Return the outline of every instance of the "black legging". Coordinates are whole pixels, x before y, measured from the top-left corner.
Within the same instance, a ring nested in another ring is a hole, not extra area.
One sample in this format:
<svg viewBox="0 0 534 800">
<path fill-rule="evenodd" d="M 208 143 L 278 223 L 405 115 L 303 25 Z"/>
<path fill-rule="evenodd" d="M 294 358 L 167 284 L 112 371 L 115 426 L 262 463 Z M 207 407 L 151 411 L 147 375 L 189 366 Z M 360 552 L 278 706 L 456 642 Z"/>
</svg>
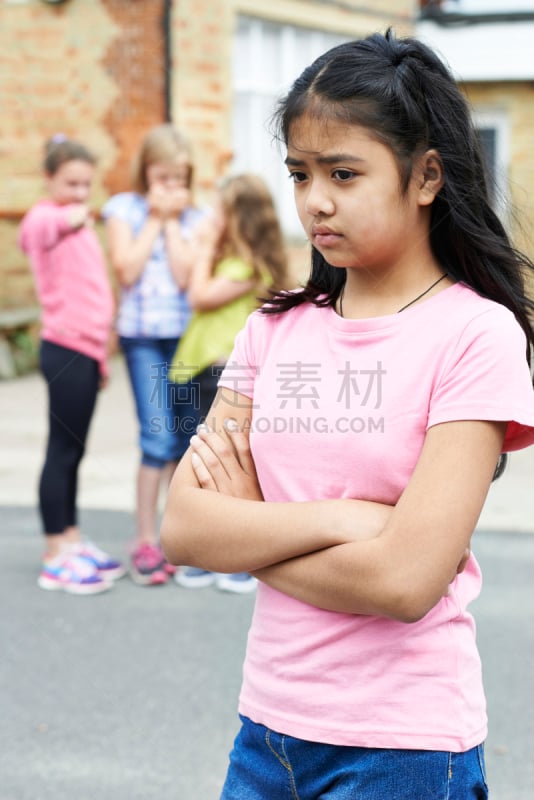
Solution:
<svg viewBox="0 0 534 800">
<path fill-rule="evenodd" d="M 198 413 L 199 419 L 202 423 L 207 419 L 210 408 L 217 392 L 217 384 L 225 365 L 213 364 L 203 370 L 193 378 L 193 383 L 198 385 L 199 391 L 199 406 Z"/>
<path fill-rule="evenodd" d="M 43 340 L 40 352 L 40 367 L 48 386 L 49 406 L 49 434 L 45 461 L 40 479 L 39 492 L 40 511 L 45 534 L 60 534 L 68 527 L 77 524 L 76 501 L 78 468 L 84 453 L 86 440 L 97 397 L 99 378 L 98 362 L 73 350 Z"/>
</svg>

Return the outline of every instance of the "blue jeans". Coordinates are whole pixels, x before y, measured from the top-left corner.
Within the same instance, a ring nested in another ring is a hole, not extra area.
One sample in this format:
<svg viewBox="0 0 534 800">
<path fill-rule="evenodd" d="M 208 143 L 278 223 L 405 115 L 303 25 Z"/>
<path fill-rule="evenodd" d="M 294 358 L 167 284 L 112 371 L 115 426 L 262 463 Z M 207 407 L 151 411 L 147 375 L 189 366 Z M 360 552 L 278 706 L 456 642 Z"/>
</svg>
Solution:
<svg viewBox="0 0 534 800">
<path fill-rule="evenodd" d="M 464 753 L 454 753 L 438 751 L 382 749 L 336 746 L 310 742 L 273 732 L 263 726 L 242 717 L 242 726 L 230 755 L 230 765 L 220 800 L 487 800 L 488 794 L 485 780 L 483 746 L 476 747 Z"/>
<path fill-rule="evenodd" d="M 143 465 L 162 469 L 166 463 L 179 460 L 187 448 L 198 423 L 197 401 L 192 395 L 191 384 L 179 385 L 168 380 L 168 368 L 173 358 L 178 342 L 177 338 L 160 339 L 120 337 L 120 344 L 124 353 L 136 406 L 140 429 L 140 445 Z"/>
</svg>

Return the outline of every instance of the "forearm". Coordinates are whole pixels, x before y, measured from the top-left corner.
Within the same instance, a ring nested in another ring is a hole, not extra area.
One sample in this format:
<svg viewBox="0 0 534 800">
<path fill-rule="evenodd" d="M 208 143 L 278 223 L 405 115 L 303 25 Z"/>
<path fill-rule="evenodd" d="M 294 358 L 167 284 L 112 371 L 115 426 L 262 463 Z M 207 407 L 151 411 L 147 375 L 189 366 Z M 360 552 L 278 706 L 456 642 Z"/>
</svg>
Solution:
<svg viewBox="0 0 534 800">
<path fill-rule="evenodd" d="M 449 591 L 450 584 L 465 567 L 471 556 L 469 544 L 450 554 L 446 544 L 442 543 L 442 554 L 429 540 L 415 553 L 407 540 L 408 532 L 405 526 L 397 527 L 398 507 L 389 509 L 389 515 L 383 526 L 379 526 L 380 517 L 371 516 L 368 525 L 360 527 L 351 541 L 298 557 L 254 571 L 256 577 L 273 588 L 299 600 L 322 609 L 343 613 L 385 616 L 405 622 L 418 621 L 432 609 Z"/>
<path fill-rule="evenodd" d="M 225 304 L 224 297 L 221 303 L 221 298 L 216 285 L 214 290 L 213 284 L 218 282 L 214 279 L 215 255 L 214 247 L 207 243 L 201 242 L 197 242 L 194 258 L 194 262 L 189 279 L 188 286 L 188 299 L 192 308 L 196 310 L 206 310 L 210 308 L 219 307 Z"/>
<path fill-rule="evenodd" d="M 469 545 L 501 451 L 506 424 L 482 421 L 460 421 L 431 426 L 417 464 L 394 508 L 360 500 L 331 500 L 297 503 L 263 503 L 245 427 L 251 411 L 246 396 L 238 410 L 225 389 L 220 392 L 220 403 L 213 406 L 214 424 L 191 438 L 192 457 L 182 460 L 167 526 L 170 558 L 225 572 L 248 571 L 276 589 L 309 604 L 332 611 L 389 617 L 405 622 L 421 620 L 449 591 L 449 586 L 469 558 Z M 187 500 L 182 489 L 201 486 Z M 203 508 L 212 514 L 202 519 Z"/>
<path fill-rule="evenodd" d="M 197 311 L 205 311 L 222 307 L 225 303 L 221 301 L 220 293 L 218 293 L 217 288 L 211 285 L 210 277 L 208 276 L 203 279 L 198 279 L 198 277 L 192 277 L 188 290 L 188 299 L 192 308 Z"/>
<path fill-rule="evenodd" d="M 385 616 L 405 621 L 409 621 L 396 584 L 388 580 L 388 573 L 384 566 L 382 544 L 372 535 L 365 536 L 363 531 L 359 541 L 338 545 L 254 571 L 255 577 L 273 588 L 310 605 L 323 609 L 342 613 Z"/>
<path fill-rule="evenodd" d="M 357 500 L 336 500 L 299 503 L 269 503 L 241 499 L 191 487 L 173 493 L 172 484 L 161 529 L 161 542 L 167 557 L 172 563 L 191 565 L 222 572 L 252 571 L 342 543 L 363 535 L 377 535 L 390 513 L 389 507 Z"/>
<path fill-rule="evenodd" d="M 119 281 L 124 286 L 131 286 L 139 279 L 151 255 L 156 240 L 162 229 L 162 222 L 156 216 L 149 216 L 138 236 L 130 241 L 122 243 L 115 253 L 112 252 L 112 261 L 115 267 Z"/>
<path fill-rule="evenodd" d="M 69 234 L 82 224 L 85 218 L 81 219 L 81 215 L 79 209 L 82 207 L 77 204 L 73 204 L 68 206 L 50 206 L 40 210 L 33 223 L 32 229 L 35 239 L 39 245 L 47 249 L 55 246 L 60 239 Z M 83 207 L 86 216 L 85 207 Z"/>
<path fill-rule="evenodd" d="M 204 311 L 216 309 L 227 305 L 252 290 L 255 286 L 254 280 L 232 281 L 222 277 L 214 277 L 210 274 L 198 274 L 195 266 L 188 290 L 188 298 L 191 305 L 194 309 Z"/>
<path fill-rule="evenodd" d="M 183 237 L 181 226 L 178 220 L 170 219 L 165 222 L 164 228 L 166 247 L 168 260 L 171 271 L 178 286 L 182 290 L 186 290 L 193 266 L 193 250 L 191 242 Z"/>
</svg>

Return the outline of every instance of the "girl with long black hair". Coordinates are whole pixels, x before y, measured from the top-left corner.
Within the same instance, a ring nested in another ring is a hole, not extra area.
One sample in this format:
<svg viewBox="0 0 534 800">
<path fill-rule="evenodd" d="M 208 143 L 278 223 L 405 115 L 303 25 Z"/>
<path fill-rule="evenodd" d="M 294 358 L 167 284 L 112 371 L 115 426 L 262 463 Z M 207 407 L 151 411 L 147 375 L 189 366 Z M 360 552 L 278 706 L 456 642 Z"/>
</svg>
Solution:
<svg viewBox="0 0 534 800">
<path fill-rule="evenodd" d="M 469 544 L 501 454 L 534 443 L 534 396 L 527 357 L 534 340 L 525 281 L 532 264 L 514 249 L 489 202 L 479 145 L 465 101 L 440 58 L 416 39 L 397 40 L 391 32 L 334 47 L 303 72 L 280 105 L 276 116 L 300 219 L 312 246 L 312 275 L 303 290 L 279 294 L 250 317 L 221 378 L 209 429 L 200 429 L 173 480 L 163 526 L 163 545 L 169 559 L 219 571 L 247 570 L 259 579 L 256 606 L 248 641 L 240 703 L 243 724 L 232 752 L 222 799 L 301 798 L 413 800 L 487 798 L 483 751 L 487 721 L 475 627 L 467 607 L 481 589 L 481 574 Z"/>
</svg>

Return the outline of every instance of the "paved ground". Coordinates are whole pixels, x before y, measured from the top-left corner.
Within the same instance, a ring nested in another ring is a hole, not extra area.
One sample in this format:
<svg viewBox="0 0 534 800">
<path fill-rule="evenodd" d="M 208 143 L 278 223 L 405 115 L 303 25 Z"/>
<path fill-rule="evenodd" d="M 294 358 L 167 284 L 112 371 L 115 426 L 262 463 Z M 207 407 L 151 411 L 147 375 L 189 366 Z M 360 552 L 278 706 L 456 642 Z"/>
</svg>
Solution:
<svg viewBox="0 0 534 800">
<path fill-rule="evenodd" d="M 225 769 L 226 759 L 237 726 L 236 707 L 245 637 L 252 608 L 253 599 L 224 595 L 213 589 L 191 592 L 173 585 L 142 590 L 125 577 L 110 593 L 90 599 L 43 592 L 34 585 L 40 550 L 35 534 L 37 521 L 32 509 L 5 507 L 0 509 L 3 576 L 0 589 L 2 656 L 0 670 L 0 799 L 11 800 L 154 800 L 166 797 L 182 800 L 216 800 Z M 84 515 L 85 530 L 100 544 L 119 555 L 130 536 L 130 516 L 123 512 L 91 511 Z"/>
<path fill-rule="evenodd" d="M 77 598 L 38 590 L 35 584 L 41 545 L 34 505 L 35 485 L 42 454 L 45 423 L 43 387 L 37 375 L 0 385 L 0 591 L 2 655 L 0 669 L 0 800 L 157 800 L 165 796 L 177 800 L 216 800 L 225 771 L 227 754 L 238 725 L 235 712 L 246 633 L 254 600 L 220 594 L 214 588 L 191 593 L 174 585 L 142 590 L 125 578 L 109 594 L 94 598 Z M 493 487 L 475 539 L 475 548 L 485 574 L 485 589 L 474 607 L 484 665 L 491 727 L 486 749 L 492 800 L 531 800 L 534 796 L 534 700 L 531 681 L 534 674 L 534 599 L 532 588 L 534 561 L 533 477 L 534 451 L 515 455 L 507 474 Z M 132 533 L 131 501 L 136 459 L 135 428 L 121 361 L 115 361 L 113 384 L 101 398 L 82 475 L 83 525 L 88 535 L 115 555 L 122 556 Z"/>
</svg>

